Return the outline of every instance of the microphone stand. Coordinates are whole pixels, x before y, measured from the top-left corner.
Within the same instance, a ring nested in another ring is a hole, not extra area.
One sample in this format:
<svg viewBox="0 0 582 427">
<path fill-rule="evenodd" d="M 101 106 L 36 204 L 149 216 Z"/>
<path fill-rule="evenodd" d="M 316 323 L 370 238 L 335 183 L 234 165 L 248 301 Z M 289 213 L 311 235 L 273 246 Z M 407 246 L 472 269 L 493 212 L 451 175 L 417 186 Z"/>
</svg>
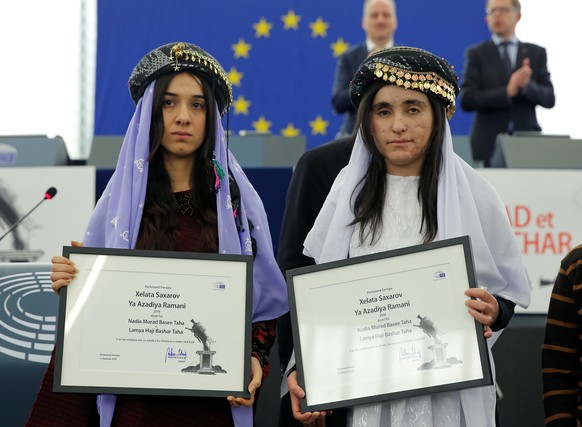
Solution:
<svg viewBox="0 0 582 427">
<path fill-rule="evenodd" d="M 0 237 L 0 241 L 13 230 L 26 218 L 41 204 L 48 199 L 47 198 L 46 195 L 42 200 L 35 205 L 31 210 L 17 221 Z"/>
</svg>

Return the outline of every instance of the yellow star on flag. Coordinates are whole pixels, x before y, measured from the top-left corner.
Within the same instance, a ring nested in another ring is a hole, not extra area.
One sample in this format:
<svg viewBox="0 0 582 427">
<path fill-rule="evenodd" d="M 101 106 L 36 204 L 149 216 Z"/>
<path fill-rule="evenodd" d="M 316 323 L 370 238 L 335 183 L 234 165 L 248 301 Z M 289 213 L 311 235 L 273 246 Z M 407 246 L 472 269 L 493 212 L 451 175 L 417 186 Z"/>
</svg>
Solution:
<svg viewBox="0 0 582 427">
<path fill-rule="evenodd" d="M 310 29 L 311 27 L 312 33 L 312 37 L 326 37 L 327 35 L 327 29 L 331 26 L 327 23 L 323 21 L 321 17 L 318 17 L 316 21 L 309 24 Z"/>
<path fill-rule="evenodd" d="M 282 129 L 280 134 L 286 137 L 295 137 L 299 135 L 300 135 L 300 129 L 294 127 L 292 123 L 288 123 L 286 127 L 287 128 Z"/>
<path fill-rule="evenodd" d="M 333 57 L 336 58 L 338 57 L 346 51 L 347 51 L 350 46 L 348 42 L 347 44 L 342 37 L 338 38 L 336 42 L 330 44 L 330 46 L 333 52 Z"/>
<path fill-rule="evenodd" d="M 312 134 L 315 135 L 319 134 L 322 135 L 326 135 L 327 131 L 327 127 L 329 124 L 329 122 L 324 120 L 323 119 L 320 115 L 318 115 L 315 120 L 309 122 L 309 124 L 312 130 Z"/>
<path fill-rule="evenodd" d="M 255 30 L 255 37 L 257 38 L 264 37 L 268 38 L 270 35 L 270 31 L 273 25 L 265 20 L 265 18 L 261 17 L 260 21 L 257 23 L 253 23 L 253 27 Z"/>
<path fill-rule="evenodd" d="M 244 75 L 244 74 L 238 71 L 236 67 L 231 67 L 231 68 L 228 73 L 228 77 L 232 85 L 239 87 L 241 86 L 241 81 Z"/>
<path fill-rule="evenodd" d="M 261 133 L 269 133 L 270 131 L 270 127 L 272 126 L 272 122 L 266 120 L 264 116 L 261 115 L 257 121 L 252 122 L 252 124 L 256 132 Z"/>
<path fill-rule="evenodd" d="M 239 96 L 233 103 L 234 111 L 235 115 L 241 115 L 239 114 L 248 115 L 249 113 L 249 108 L 252 104 L 253 103 L 249 100 L 245 100 L 244 96 Z"/>
<path fill-rule="evenodd" d="M 244 39 L 240 38 L 236 44 L 232 44 L 231 46 L 234 52 L 234 57 L 237 58 L 248 58 L 249 56 L 249 51 L 251 50 L 252 46 L 244 41 Z"/>
<path fill-rule="evenodd" d="M 294 10 L 290 10 L 287 14 L 282 16 L 281 18 L 284 24 L 284 29 L 287 30 L 291 29 L 298 30 L 298 26 L 300 21 L 301 21 L 301 17 L 300 16 L 295 14 Z"/>
</svg>

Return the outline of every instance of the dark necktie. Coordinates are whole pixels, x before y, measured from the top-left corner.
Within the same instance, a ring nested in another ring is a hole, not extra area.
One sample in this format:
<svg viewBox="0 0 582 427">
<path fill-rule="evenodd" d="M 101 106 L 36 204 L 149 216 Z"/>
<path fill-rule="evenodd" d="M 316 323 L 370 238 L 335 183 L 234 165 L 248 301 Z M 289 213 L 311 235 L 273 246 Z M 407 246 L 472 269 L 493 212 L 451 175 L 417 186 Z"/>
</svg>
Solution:
<svg viewBox="0 0 582 427">
<path fill-rule="evenodd" d="M 501 51 L 501 58 L 506 70 L 507 74 L 511 76 L 512 69 L 512 65 L 511 60 L 509 56 L 508 48 L 511 43 L 512 42 L 504 41 L 500 43 Z"/>
</svg>

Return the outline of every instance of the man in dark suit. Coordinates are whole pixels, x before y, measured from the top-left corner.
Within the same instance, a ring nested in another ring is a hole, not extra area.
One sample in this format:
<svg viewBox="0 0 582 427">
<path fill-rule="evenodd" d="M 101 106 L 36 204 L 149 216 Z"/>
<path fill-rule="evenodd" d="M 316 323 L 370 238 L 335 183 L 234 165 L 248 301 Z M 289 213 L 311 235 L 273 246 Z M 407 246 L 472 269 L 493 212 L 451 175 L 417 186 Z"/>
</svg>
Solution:
<svg viewBox="0 0 582 427">
<path fill-rule="evenodd" d="M 315 264 L 313 259 L 303 255 L 303 243 L 315 220 L 324 202 L 339 171 L 348 164 L 353 144 L 353 138 L 343 138 L 328 143 L 308 151 L 301 156 L 296 166 L 289 186 L 281 231 L 277 261 L 283 273 L 289 269 Z M 280 364 L 282 371 L 287 367 L 293 348 L 290 318 L 288 313 L 277 320 L 277 335 Z M 279 427 L 296 426 L 303 425 L 294 419 L 291 410 L 289 395 L 288 394 L 281 399 L 281 405 L 279 415 Z M 326 427 L 345 426 L 345 411 L 339 410 L 327 419 Z"/>
<path fill-rule="evenodd" d="M 351 103 L 348 92 L 349 83 L 352 79 L 356 70 L 370 52 L 393 46 L 393 36 L 397 27 L 396 8 L 394 0 L 365 0 L 363 8 L 362 26 L 366 35 L 366 41 L 353 47 L 339 57 L 337 62 L 333 86 L 332 99 L 332 105 L 335 112 L 339 114 L 344 114 L 344 120 L 337 136 L 344 137 L 351 134 L 356 120 L 356 111 Z"/>
<path fill-rule="evenodd" d="M 495 142 L 498 134 L 516 131 L 542 131 L 537 121 L 535 109 L 538 104 L 546 108 L 552 108 L 555 103 L 554 92 L 547 66 L 546 49 L 536 45 L 519 41 L 515 35 L 515 28 L 522 15 L 519 0 L 488 0 L 486 11 L 486 22 L 492 34 L 492 39 L 466 49 L 462 83 L 460 95 L 461 105 L 464 111 L 476 111 L 470 137 L 474 161 L 483 161 L 485 167 L 497 166 L 492 160 L 496 146 Z"/>
</svg>

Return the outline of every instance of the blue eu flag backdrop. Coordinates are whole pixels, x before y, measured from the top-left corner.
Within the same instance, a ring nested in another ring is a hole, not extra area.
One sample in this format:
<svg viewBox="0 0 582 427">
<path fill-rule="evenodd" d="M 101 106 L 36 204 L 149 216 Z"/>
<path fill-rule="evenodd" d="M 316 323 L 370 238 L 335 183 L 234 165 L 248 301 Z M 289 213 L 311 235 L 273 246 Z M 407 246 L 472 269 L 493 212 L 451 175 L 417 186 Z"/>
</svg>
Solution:
<svg viewBox="0 0 582 427">
<path fill-rule="evenodd" d="M 331 93 L 337 57 L 348 49 L 364 41 L 365 35 L 361 27 L 363 1 L 349 0 L 252 0 L 236 1 L 218 0 L 207 2 L 188 0 L 98 0 L 98 32 L 95 129 L 95 135 L 124 134 L 133 110 L 127 87 L 127 81 L 134 66 L 145 53 L 160 45 L 178 41 L 187 41 L 198 45 L 209 52 L 223 65 L 233 84 L 234 103 L 230 111 L 229 126 L 232 131 L 268 132 L 275 135 L 293 136 L 305 135 L 308 149 L 333 139 L 341 125 L 342 117 L 334 112 L 331 105 Z M 398 27 L 395 37 L 395 43 L 425 48 L 448 59 L 461 72 L 464 47 L 487 36 L 481 2 L 448 1 L 445 6 L 429 0 L 397 1 Z M 468 133 L 468 117 L 458 110 L 452 126 L 455 133 Z"/>
</svg>

